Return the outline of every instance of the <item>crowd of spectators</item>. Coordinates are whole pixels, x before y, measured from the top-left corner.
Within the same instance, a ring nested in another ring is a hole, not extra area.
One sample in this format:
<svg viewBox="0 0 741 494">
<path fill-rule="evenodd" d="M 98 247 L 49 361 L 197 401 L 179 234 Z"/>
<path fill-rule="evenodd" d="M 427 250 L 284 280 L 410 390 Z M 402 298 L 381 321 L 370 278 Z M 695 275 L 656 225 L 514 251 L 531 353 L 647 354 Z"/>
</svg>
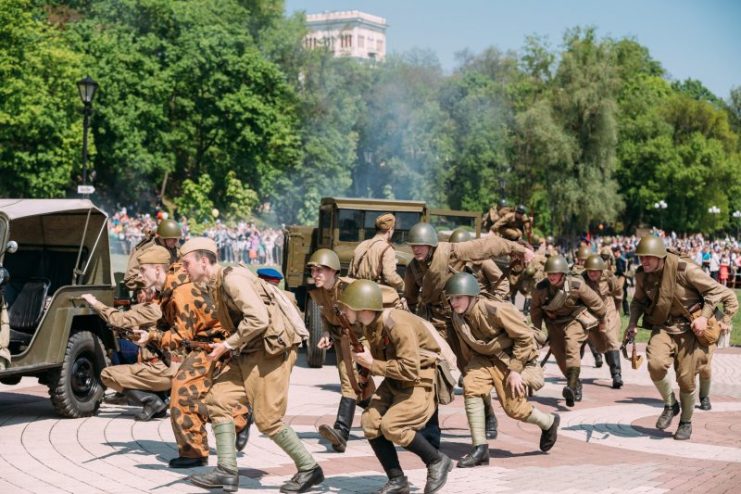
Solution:
<svg viewBox="0 0 741 494">
<path fill-rule="evenodd" d="M 216 242 L 221 260 L 230 263 L 262 264 L 277 265 L 281 264 L 283 247 L 283 231 L 278 228 L 259 228 L 253 223 L 241 221 L 234 226 L 228 226 L 218 221 L 202 233 Z M 138 243 L 157 229 L 158 222 L 167 217 L 167 213 L 160 211 L 153 215 L 149 214 L 130 215 L 126 208 L 122 208 L 109 218 L 109 235 L 112 252 L 128 255 Z M 183 240 L 189 239 L 191 235 L 186 217 L 178 218 L 178 222 L 183 230 Z"/>
</svg>

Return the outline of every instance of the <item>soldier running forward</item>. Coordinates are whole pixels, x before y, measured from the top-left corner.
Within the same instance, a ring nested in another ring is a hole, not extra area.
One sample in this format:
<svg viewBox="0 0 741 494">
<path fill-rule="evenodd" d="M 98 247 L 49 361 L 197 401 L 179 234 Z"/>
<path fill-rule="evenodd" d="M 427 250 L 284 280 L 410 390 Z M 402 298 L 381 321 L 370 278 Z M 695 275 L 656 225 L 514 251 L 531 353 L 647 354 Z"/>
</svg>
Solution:
<svg viewBox="0 0 741 494">
<path fill-rule="evenodd" d="M 550 451 L 556 441 L 560 419 L 558 415 L 544 413 L 527 402 L 527 383 L 522 376 L 526 366 L 539 367 L 537 360 L 539 354 L 532 330 L 522 314 L 511 302 L 490 300 L 480 297 L 480 285 L 470 273 L 457 273 L 446 282 L 445 291 L 453 312 L 453 324 L 463 353 L 468 355 L 463 384 L 464 390 L 464 404 L 472 437 L 473 449 L 458 462 L 458 467 L 467 468 L 489 463 L 489 450 L 485 434 L 485 400 L 494 388 L 500 403 L 508 416 L 520 421 L 534 424 L 541 428 L 540 449 L 544 452 Z"/>
<path fill-rule="evenodd" d="M 494 224 L 491 228 L 491 231 L 509 240 L 516 241 L 522 239 L 529 240 L 532 235 L 532 226 L 530 218 L 527 216 L 528 210 L 526 206 L 521 204 L 516 207 L 514 211 L 501 216 Z"/>
<path fill-rule="evenodd" d="M 297 357 L 297 348 L 301 341 L 297 333 L 286 325 L 278 325 L 258 288 L 264 282 L 243 266 L 222 267 L 217 262 L 216 244 L 208 238 L 192 238 L 181 247 L 183 265 L 193 283 L 206 285 L 213 300 L 220 323 L 231 335 L 223 342 L 213 344 L 209 359 L 217 360 L 231 350 L 234 354 L 225 370 L 216 378 L 206 398 L 206 404 L 215 437 L 218 460 L 217 467 L 205 473 L 190 476 L 191 482 L 202 487 L 223 489 L 230 492 L 238 491 L 239 481 L 235 443 L 236 432 L 231 409 L 236 404 L 252 406 L 255 424 L 259 431 L 275 442 L 296 464 L 298 472 L 280 488 L 281 492 L 304 492 L 324 480 L 323 472 L 292 428 L 285 425 L 282 420 L 286 412 L 290 374 Z M 284 333 L 276 333 L 281 327 Z"/>
<path fill-rule="evenodd" d="M 486 238 L 457 243 L 439 242 L 435 228 L 427 223 L 418 223 L 409 230 L 408 242 L 412 247 L 414 258 L 409 264 L 405 273 L 405 296 L 410 310 L 433 324 L 442 337 L 446 339 L 456 354 L 461 372 L 465 367 L 465 363 L 461 358 L 451 325 L 451 311 L 443 293 L 444 285 L 453 273 L 451 268 L 463 262 L 483 260 L 509 254 L 523 256 L 527 263 L 533 258 L 533 252 L 522 245 L 493 235 Z M 430 426 L 434 435 L 440 436 L 437 415 L 432 418 Z M 496 419 L 490 419 L 489 435 L 496 437 Z M 433 439 L 434 446 L 439 446 L 439 439 Z"/>
<path fill-rule="evenodd" d="M 600 255 L 592 254 L 585 260 L 582 276 L 584 280 L 591 289 L 600 296 L 606 308 L 605 325 L 589 331 L 588 338 L 598 353 L 603 353 L 610 369 L 613 389 L 620 389 L 623 385 L 621 373 L 620 348 L 620 342 L 619 337 L 621 321 L 618 311 L 615 305 L 615 297 L 622 294 L 622 289 L 618 284 L 614 275 Z"/>
<path fill-rule="evenodd" d="M 144 284 L 144 293 L 152 294 L 148 301 L 132 306 L 130 310 L 123 312 L 101 303 L 92 294 L 83 294 L 82 298 L 111 326 L 129 330 L 138 335 L 137 344 L 141 346 L 138 363 L 106 367 L 101 373 L 101 380 L 104 385 L 121 393 L 131 402 L 140 403 L 143 408 L 134 418 L 140 421 L 148 421 L 154 418 L 162 418 L 166 414 L 167 406 L 157 393 L 169 390 L 175 369 L 164 362 L 164 353 L 155 353 L 146 347 L 146 336 L 149 326 L 153 326 L 161 319 L 162 313 L 156 295 L 163 287 L 171 255 L 164 247 L 153 246 L 139 256 L 138 273 Z"/>
<path fill-rule="evenodd" d="M 408 481 L 401 468 L 395 446 L 397 444 L 416 454 L 427 465 L 427 480 L 423 493 L 428 494 L 438 492 L 446 483 L 448 474 L 453 465 L 451 459 L 430 443 L 420 432 L 437 409 L 434 385 L 437 358 L 441 349 L 423 320 L 408 312 L 397 309 L 384 309 L 380 285 L 368 280 L 357 280 L 350 284 L 340 295 L 339 301 L 349 322 L 361 324 L 371 348 L 361 353 L 353 353 L 353 360 L 370 371 L 371 375 L 384 377 L 360 419 L 364 433 L 389 479 L 378 494 L 408 493 L 410 488 Z"/>
<path fill-rule="evenodd" d="M 708 361 L 708 348 L 700 343 L 696 336 L 705 331 L 709 319 L 724 296 L 723 286 L 716 282 L 698 266 L 667 250 L 662 239 L 651 236 L 641 238 L 636 248 L 641 264 L 635 276 L 635 293 L 630 305 L 630 318 L 626 333 L 626 340 L 633 341 L 639 319 L 643 316 L 642 326 L 652 330 L 647 349 L 648 366 L 650 376 L 665 403 L 664 409 L 656 423 L 657 429 L 664 430 L 670 426 L 673 418 L 681 412 L 680 423 L 673 437 L 678 440 L 690 439 L 692 431 L 691 421 L 695 402 L 695 375 Z M 680 391 L 680 403 L 676 400 L 667 371 L 673 365 Z"/>
<path fill-rule="evenodd" d="M 711 387 L 712 371 L 712 358 L 720 343 L 716 343 L 708 346 L 708 355 L 707 364 L 701 366 L 699 370 L 699 389 L 700 409 L 708 412 L 712 408 L 709 396 Z M 727 287 L 723 287 L 723 294 L 721 300 L 723 307 L 723 316 L 718 320 L 721 330 L 721 334 L 732 331 L 732 319 L 738 311 L 739 307 L 738 299 L 734 290 Z"/>
<path fill-rule="evenodd" d="M 129 289 L 134 290 L 138 288 L 139 264 L 142 262 L 138 259 L 142 253 L 151 247 L 158 246 L 166 248 L 170 255 L 170 260 L 168 264 L 174 263 L 178 256 L 177 251 L 178 242 L 182 234 L 181 229 L 177 222 L 171 219 L 167 219 L 161 221 L 157 229 L 156 235 L 147 237 L 138 244 L 135 247 L 130 254 L 123 282 Z"/>
<path fill-rule="evenodd" d="M 573 265 L 571 267 L 571 274 L 576 277 L 581 277 L 585 270 L 584 265 L 587 258 L 592 254 L 592 250 L 587 244 L 580 244 L 580 245 L 575 253 Z M 592 340 L 593 339 L 588 339 L 586 343 L 590 350 L 593 356 L 596 368 L 601 368 L 603 365 L 603 358 L 601 353 L 597 351 Z M 584 347 L 582 347 L 581 352 L 582 358 L 584 353 Z"/>
<path fill-rule="evenodd" d="M 402 294 L 404 289 L 404 279 L 396 272 L 396 254 L 391 242 L 393 236 L 396 220 L 392 214 L 386 213 L 376 218 L 375 223 L 376 232 L 373 238 L 361 242 L 355 249 L 348 270 L 348 277 L 355 279 L 368 279 L 393 288 Z"/>
<path fill-rule="evenodd" d="M 599 295 L 589 288 L 583 280 L 569 275 L 568 263 L 562 255 L 548 257 L 545 266 L 546 279 L 537 285 L 532 297 L 531 318 L 535 327 L 540 330 L 544 320 L 548 331 L 551 350 L 562 372 L 568 381 L 562 392 L 568 406 L 573 407 L 576 401 L 582 401 L 582 386 L 580 380 L 581 348 L 587 339 L 587 331 L 600 327 L 604 330 L 606 311 L 605 306 Z"/>
</svg>

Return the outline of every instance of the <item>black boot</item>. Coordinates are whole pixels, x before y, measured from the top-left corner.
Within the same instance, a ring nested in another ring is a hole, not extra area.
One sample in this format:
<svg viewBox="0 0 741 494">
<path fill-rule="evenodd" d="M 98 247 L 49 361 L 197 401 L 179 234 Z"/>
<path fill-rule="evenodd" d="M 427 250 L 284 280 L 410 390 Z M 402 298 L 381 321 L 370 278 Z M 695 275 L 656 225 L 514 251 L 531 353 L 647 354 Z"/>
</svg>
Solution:
<svg viewBox="0 0 741 494">
<path fill-rule="evenodd" d="M 242 451 L 246 446 L 249 440 L 250 428 L 254 421 L 252 412 L 248 411 L 246 415 L 246 424 L 244 428 L 238 432 L 236 436 L 236 440 L 235 444 L 237 451 Z"/>
<path fill-rule="evenodd" d="M 480 465 L 488 465 L 490 461 L 489 449 L 487 444 L 474 446 L 471 451 L 462 457 L 458 462 L 457 467 L 462 468 L 468 468 Z"/>
<path fill-rule="evenodd" d="M 126 390 L 125 393 L 128 398 L 142 404 L 143 408 L 142 411 L 135 415 L 135 419 L 139 421 L 148 421 L 164 411 L 166 412 L 167 407 L 157 394 L 152 392 L 140 390 Z"/>
<path fill-rule="evenodd" d="M 183 457 L 178 457 L 170 460 L 169 463 L 169 468 L 180 469 L 190 468 L 194 468 L 208 465 L 208 457 L 199 457 L 195 458 Z"/>
<path fill-rule="evenodd" d="M 356 405 L 356 400 L 343 396 L 340 401 L 337 414 L 336 422 L 332 428 L 326 425 L 319 426 L 319 433 L 332 444 L 333 449 L 337 452 L 344 452 L 346 449 L 347 441 L 349 437 L 349 433 L 354 416 Z"/>
<path fill-rule="evenodd" d="M 708 411 L 712 409 L 711 403 L 708 396 L 704 396 L 706 397 L 700 397 L 700 405 L 699 407 L 701 410 Z"/>
<path fill-rule="evenodd" d="M 553 414 L 554 419 L 553 423 L 550 428 L 541 432 L 540 444 L 539 444 L 541 452 L 546 452 L 550 450 L 556 443 L 558 430 L 560 423 L 560 416 L 557 414 Z"/>
<path fill-rule="evenodd" d="M 231 471 L 219 466 L 218 466 L 207 473 L 195 474 L 189 477 L 190 482 L 198 486 L 209 489 L 220 488 L 227 492 L 237 492 L 239 485 L 239 476 L 238 471 Z"/>
<path fill-rule="evenodd" d="M 666 404 L 660 416 L 657 420 L 656 424 L 656 428 L 660 430 L 664 430 L 669 427 L 672 421 L 673 417 L 680 413 L 680 406 L 679 402 L 675 400 L 674 404 L 670 406 Z"/>
<path fill-rule="evenodd" d="M 486 424 L 485 422 L 485 431 L 487 439 L 496 439 L 498 434 L 498 422 L 491 404 L 491 397 L 487 400 L 485 396 L 484 400 L 485 408 L 484 408 Z"/>
<path fill-rule="evenodd" d="M 691 422 L 687 421 L 680 421 L 678 428 L 673 437 L 676 440 L 689 440 L 691 436 L 692 431 L 692 427 Z"/>
<path fill-rule="evenodd" d="M 579 367 L 571 367 L 566 369 L 567 384 L 564 388 L 562 394 L 566 401 L 566 405 L 569 407 L 574 407 L 575 401 L 579 401 L 581 397 L 577 400 L 577 390 L 579 381 L 578 379 L 580 371 Z"/>
<path fill-rule="evenodd" d="M 389 479 L 385 485 L 379 490 L 373 494 L 410 494 L 410 485 L 408 481 L 407 477 L 402 475 L 402 476 Z"/>
<path fill-rule="evenodd" d="M 615 351 L 606 352 L 605 357 L 610 368 L 611 375 L 612 379 L 612 389 L 619 389 L 623 386 L 623 382 L 621 374 L 621 366 L 620 355 L 619 351 L 615 350 Z"/>
<path fill-rule="evenodd" d="M 432 416 L 428 421 L 424 428 L 419 431 L 427 440 L 434 448 L 439 449 L 441 442 L 441 430 L 439 424 L 438 408 L 437 408 Z"/>
<path fill-rule="evenodd" d="M 280 488 L 280 492 L 285 493 L 302 493 L 308 491 L 314 486 L 324 481 L 323 471 L 319 465 L 317 465 L 309 471 L 299 471 L 288 481 Z"/>
<path fill-rule="evenodd" d="M 410 488 L 407 477 L 403 475 L 400 465 L 397 452 L 393 443 L 382 435 L 368 441 L 375 455 L 381 464 L 389 480 L 376 494 L 405 494 L 409 493 Z"/>
<path fill-rule="evenodd" d="M 593 356 L 595 363 L 595 367 L 600 369 L 603 365 L 603 358 L 602 354 L 593 350 L 593 349 L 590 344 L 590 348 L 592 351 Z"/>
<path fill-rule="evenodd" d="M 424 490 L 424 494 L 430 494 L 439 491 L 446 483 L 448 474 L 453 468 L 452 460 L 430 444 L 420 432 L 416 432 L 413 441 L 405 448 L 417 455 L 427 466 L 427 481 Z"/>
</svg>

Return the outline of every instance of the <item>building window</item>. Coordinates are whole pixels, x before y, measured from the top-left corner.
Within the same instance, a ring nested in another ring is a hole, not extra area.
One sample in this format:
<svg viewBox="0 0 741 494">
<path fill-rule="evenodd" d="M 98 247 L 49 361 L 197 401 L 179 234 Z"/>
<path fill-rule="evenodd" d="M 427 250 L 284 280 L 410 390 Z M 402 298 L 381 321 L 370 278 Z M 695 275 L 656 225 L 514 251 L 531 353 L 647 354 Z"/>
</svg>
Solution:
<svg viewBox="0 0 741 494">
<path fill-rule="evenodd" d="M 352 34 L 344 34 L 340 36 L 340 47 L 343 48 L 348 48 L 352 47 Z"/>
<path fill-rule="evenodd" d="M 366 37 L 358 35 L 358 47 L 361 48 L 365 48 L 365 38 Z"/>
</svg>

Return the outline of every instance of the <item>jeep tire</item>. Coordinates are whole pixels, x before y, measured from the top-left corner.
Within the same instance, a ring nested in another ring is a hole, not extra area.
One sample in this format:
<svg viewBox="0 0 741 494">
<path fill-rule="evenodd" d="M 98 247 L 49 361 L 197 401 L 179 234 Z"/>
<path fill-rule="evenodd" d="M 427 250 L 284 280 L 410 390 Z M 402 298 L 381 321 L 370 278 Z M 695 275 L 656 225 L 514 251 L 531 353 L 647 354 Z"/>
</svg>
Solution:
<svg viewBox="0 0 741 494">
<path fill-rule="evenodd" d="M 310 368 L 321 368 L 324 363 L 326 351 L 317 347 L 317 344 L 321 338 L 323 333 L 323 327 L 320 309 L 316 303 L 311 297 L 307 295 L 306 309 L 305 314 L 305 322 L 310 334 L 306 349 L 307 353 L 307 363 Z"/>
<path fill-rule="evenodd" d="M 100 380 L 100 373 L 106 366 L 105 350 L 99 338 L 90 331 L 83 330 L 72 334 L 68 340 L 65 354 L 61 368 L 56 369 L 50 372 L 48 378 L 49 393 L 53 405 L 57 413 L 62 416 L 72 418 L 86 417 L 95 414 L 101 404 L 104 392 L 104 387 Z"/>
</svg>

